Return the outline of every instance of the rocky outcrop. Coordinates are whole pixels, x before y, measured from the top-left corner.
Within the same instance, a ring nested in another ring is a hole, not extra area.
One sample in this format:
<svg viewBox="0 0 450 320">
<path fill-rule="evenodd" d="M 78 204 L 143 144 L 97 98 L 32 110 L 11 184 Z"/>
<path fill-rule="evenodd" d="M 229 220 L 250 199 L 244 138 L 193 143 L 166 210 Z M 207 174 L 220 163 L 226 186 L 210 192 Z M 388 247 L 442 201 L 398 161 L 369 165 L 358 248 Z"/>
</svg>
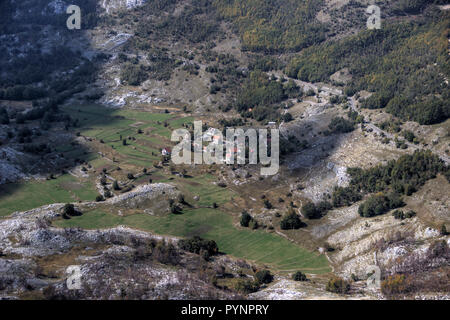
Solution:
<svg viewBox="0 0 450 320">
<path fill-rule="evenodd" d="M 120 210 L 123 209 L 140 209 L 149 214 L 161 214 L 169 212 L 171 202 L 176 200 L 180 193 L 174 186 L 162 183 L 157 183 L 155 184 L 151 184 L 139 186 L 134 190 L 110 199 L 106 203 L 111 205 L 115 208 Z"/>
<path fill-rule="evenodd" d="M 14 299 L 26 297 L 57 299 L 180 299 L 235 299 L 236 294 L 218 289 L 201 277 L 201 273 L 196 273 L 195 265 L 204 267 L 205 262 L 200 256 L 180 251 L 176 246 L 177 238 L 159 236 L 122 226 L 100 230 L 83 230 L 79 228 L 55 228 L 51 223 L 54 219 L 58 219 L 63 208 L 63 204 L 54 204 L 23 212 L 17 212 L 7 218 L 0 221 L 0 299 Z M 117 205 L 139 206 L 156 194 L 176 195 L 176 191 L 169 185 L 160 184 L 152 187 L 145 186 L 111 201 Z M 80 271 L 81 287 L 77 289 L 70 288 L 66 283 L 70 274 L 68 266 L 74 266 Z M 189 271 L 182 266 L 189 264 Z"/>
</svg>

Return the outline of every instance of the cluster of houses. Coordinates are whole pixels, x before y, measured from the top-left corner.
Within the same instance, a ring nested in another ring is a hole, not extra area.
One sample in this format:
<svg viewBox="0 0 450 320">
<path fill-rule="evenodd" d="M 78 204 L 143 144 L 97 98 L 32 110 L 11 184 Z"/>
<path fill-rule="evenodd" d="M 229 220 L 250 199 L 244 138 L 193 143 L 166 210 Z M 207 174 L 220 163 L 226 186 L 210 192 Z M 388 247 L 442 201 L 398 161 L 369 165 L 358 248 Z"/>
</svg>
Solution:
<svg viewBox="0 0 450 320">
<path fill-rule="evenodd" d="M 234 155 L 238 154 L 238 147 L 235 141 L 229 141 L 228 139 L 224 139 L 222 134 L 219 134 L 218 130 L 214 128 L 210 128 L 204 132 L 202 136 L 202 140 L 199 141 L 193 140 L 191 146 L 194 147 L 194 150 L 199 148 L 205 152 L 207 151 L 207 146 L 213 144 L 217 145 L 222 144 L 223 146 L 223 150 L 226 151 L 225 160 L 234 159 Z M 166 147 L 161 150 L 162 156 L 171 156 L 172 150 L 170 147 Z M 188 132 L 183 139 L 191 140 L 191 136 Z M 258 151 L 251 148 L 249 150 L 250 153 L 256 152 Z M 204 145 L 202 141 L 208 141 L 209 143 L 208 145 Z M 271 138 L 268 138 L 269 143 Z M 269 124 L 269 126 L 273 124 Z"/>
</svg>

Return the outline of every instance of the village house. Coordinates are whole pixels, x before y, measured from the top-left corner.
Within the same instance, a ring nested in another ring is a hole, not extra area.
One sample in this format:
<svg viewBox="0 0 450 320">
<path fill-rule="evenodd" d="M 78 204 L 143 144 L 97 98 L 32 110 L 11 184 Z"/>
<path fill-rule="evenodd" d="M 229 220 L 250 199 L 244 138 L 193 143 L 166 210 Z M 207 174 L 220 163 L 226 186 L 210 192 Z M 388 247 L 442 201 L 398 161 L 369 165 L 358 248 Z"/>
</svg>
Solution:
<svg viewBox="0 0 450 320">
<path fill-rule="evenodd" d="M 163 148 L 161 152 L 162 155 L 165 156 L 170 156 L 171 154 L 171 149 L 169 148 Z"/>
</svg>

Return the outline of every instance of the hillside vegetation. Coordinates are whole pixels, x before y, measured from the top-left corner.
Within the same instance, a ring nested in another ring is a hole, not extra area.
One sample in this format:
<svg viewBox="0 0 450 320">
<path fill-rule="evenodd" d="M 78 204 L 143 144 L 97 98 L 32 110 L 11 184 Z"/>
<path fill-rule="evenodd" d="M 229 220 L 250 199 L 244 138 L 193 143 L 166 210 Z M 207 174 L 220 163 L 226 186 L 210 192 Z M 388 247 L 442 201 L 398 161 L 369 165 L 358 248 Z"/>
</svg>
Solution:
<svg viewBox="0 0 450 320">
<path fill-rule="evenodd" d="M 315 18 L 323 4 L 324 0 L 308 0 L 304 1 L 288 0 L 234 0 L 230 1 L 224 0 L 214 0 L 213 2 L 218 11 L 220 16 L 234 23 L 236 29 L 242 38 L 243 46 L 244 50 L 271 52 L 296 51 L 314 44 L 319 43 L 325 40 L 326 26 L 320 24 Z"/>
<path fill-rule="evenodd" d="M 381 30 L 367 30 L 355 35 L 341 40 L 313 46 L 305 50 L 299 55 L 294 57 L 286 69 L 288 75 L 305 81 L 327 81 L 332 74 L 344 68 L 348 68 L 352 77 L 351 82 L 347 84 L 346 93 L 352 95 L 359 90 L 367 90 L 375 93 L 363 102 L 363 107 L 373 109 L 386 107 L 387 111 L 404 120 L 411 120 L 424 124 L 438 123 L 447 119 L 450 113 L 450 102 L 448 92 L 448 85 L 445 81 L 450 75 L 448 51 L 448 28 L 450 21 L 449 13 L 436 11 L 431 8 L 424 16 L 411 21 L 387 24 Z"/>
</svg>

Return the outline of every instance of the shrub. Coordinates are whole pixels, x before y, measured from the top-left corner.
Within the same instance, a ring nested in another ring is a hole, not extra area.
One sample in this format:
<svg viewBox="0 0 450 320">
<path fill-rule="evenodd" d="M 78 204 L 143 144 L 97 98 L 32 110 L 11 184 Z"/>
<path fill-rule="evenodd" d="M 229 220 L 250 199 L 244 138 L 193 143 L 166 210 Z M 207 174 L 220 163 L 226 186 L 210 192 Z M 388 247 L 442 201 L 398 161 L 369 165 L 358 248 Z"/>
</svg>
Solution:
<svg viewBox="0 0 450 320">
<path fill-rule="evenodd" d="M 322 217 L 327 211 L 332 209 L 332 204 L 330 202 L 326 201 L 320 201 L 317 205 L 317 210 L 321 213 Z"/>
<path fill-rule="evenodd" d="M 260 284 L 267 284 L 272 282 L 273 280 L 273 276 L 270 272 L 270 271 L 265 269 L 257 272 L 256 271 L 255 277 Z"/>
<path fill-rule="evenodd" d="M 132 173 L 128 173 L 127 176 L 127 177 L 129 180 L 133 180 L 134 179 L 134 175 Z"/>
<path fill-rule="evenodd" d="M 3 108 L 0 108 L 0 124 L 6 125 L 10 123 L 9 116 L 7 110 Z"/>
<path fill-rule="evenodd" d="M 386 196 L 381 193 L 372 196 L 367 199 L 364 203 L 360 205 L 358 209 L 358 213 L 363 217 L 371 217 L 383 214 L 390 210 L 390 209 L 394 209 L 403 206 L 404 204 L 400 196 L 396 193 L 392 193 Z"/>
<path fill-rule="evenodd" d="M 259 226 L 257 221 L 253 219 L 252 219 L 249 224 L 249 228 L 253 230 L 257 229 Z"/>
<path fill-rule="evenodd" d="M 104 201 L 105 200 L 103 196 L 102 195 L 98 195 L 96 198 L 96 201 L 99 202 Z"/>
<path fill-rule="evenodd" d="M 440 234 L 443 236 L 449 235 L 448 234 L 445 224 L 442 224 L 440 231 Z"/>
<path fill-rule="evenodd" d="M 307 281 L 307 278 L 305 274 L 300 271 L 298 271 L 294 273 L 292 279 L 295 281 Z"/>
<path fill-rule="evenodd" d="M 195 236 L 193 238 L 180 240 L 178 244 L 181 249 L 194 253 L 199 254 L 201 250 L 205 250 L 210 256 L 217 254 L 219 250 L 217 245 L 215 241 L 202 239 L 201 237 Z"/>
<path fill-rule="evenodd" d="M 76 213 L 75 208 L 73 204 L 68 204 L 70 203 L 66 204 L 65 205 L 63 209 L 63 214 L 68 216 L 72 216 L 76 215 Z"/>
<path fill-rule="evenodd" d="M 293 120 L 294 119 L 291 113 L 287 113 L 283 115 L 283 121 L 285 122 L 289 122 Z"/>
<path fill-rule="evenodd" d="M 331 133 L 346 133 L 350 132 L 354 130 L 354 123 L 341 117 L 335 117 L 335 119 L 334 117 L 329 125 L 329 129 Z"/>
<path fill-rule="evenodd" d="M 416 216 L 416 212 L 412 211 L 414 210 L 410 210 L 405 214 L 405 218 L 409 219 L 410 218 L 414 218 L 412 217 Z"/>
<path fill-rule="evenodd" d="M 298 229 L 304 225 L 300 219 L 300 217 L 296 214 L 292 208 L 289 211 L 281 221 L 280 224 L 281 229 L 285 230 L 294 229 Z"/>
<path fill-rule="evenodd" d="M 264 207 L 268 209 L 272 209 L 273 207 L 271 203 L 268 199 L 264 199 Z"/>
<path fill-rule="evenodd" d="M 395 210 L 392 214 L 392 216 L 396 219 L 401 220 L 405 219 L 405 215 L 404 215 L 403 211 L 399 210 Z"/>
<path fill-rule="evenodd" d="M 161 263 L 166 264 L 170 264 L 175 265 L 179 264 L 180 260 L 181 260 L 180 255 L 178 251 L 175 246 L 171 243 L 168 243 L 168 245 L 165 241 L 161 241 L 156 244 L 156 245 L 152 251 L 152 255 L 155 259 Z"/>
<path fill-rule="evenodd" d="M 310 202 L 309 202 L 302 206 L 301 211 L 304 216 L 309 219 L 316 219 L 321 217 L 319 210 L 316 207 L 314 203 Z"/>
<path fill-rule="evenodd" d="M 123 69 L 120 75 L 121 81 L 126 83 L 129 85 L 133 86 L 137 86 L 141 84 L 141 83 L 149 78 L 143 66 L 139 65 L 127 64 Z"/>
<path fill-rule="evenodd" d="M 224 188 L 228 187 L 226 186 L 228 185 L 224 182 L 222 181 L 218 183 L 218 186 Z"/>
<path fill-rule="evenodd" d="M 402 293 L 406 293 L 408 288 L 405 275 L 395 274 L 397 275 L 388 276 L 385 280 L 381 282 L 381 290 L 383 294 L 388 296 L 397 295 Z"/>
<path fill-rule="evenodd" d="M 348 168 L 347 171 L 351 178 L 351 184 L 355 190 L 361 190 L 366 193 L 378 192 L 386 190 L 390 185 L 397 193 L 412 192 L 424 184 L 428 180 L 434 178 L 439 173 L 448 171 L 447 167 L 439 157 L 433 154 L 428 150 L 416 151 L 411 155 L 406 155 L 402 156 L 396 160 L 389 161 L 386 165 L 379 165 L 369 169 L 364 170 L 359 168 Z"/>
<path fill-rule="evenodd" d="M 241 293 L 246 294 L 252 293 L 258 291 L 259 287 L 259 284 L 256 282 L 249 279 L 238 279 L 235 284 L 234 287 L 235 290 Z"/>
<path fill-rule="evenodd" d="M 402 133 L 403 136 L 407 141 L 412 142 L 414 141 L 415 137 L 414 133 L 408 130 L 404 130 Z"/>
<path fill-rule="evenodd" d="M 243 227 L 248 227 L 250 222 L 252 219 L 251 215 L 246 211 L 244 210 L 241 215 L 240 224 Z"/>
<path fill-rule="evenodd" d="M 185 196 L 183 194 L 179 194 L 178 199 L 177 199 L 179 203 L 183 204 L 187 204 L 186 199 L 185 201 Z"/>
<path fill-rule="evenodd" d="M 173 203 L 171 203 L 170 206 L 170 212 L 174 214 L 178 214 L 182 213 L 181 210 L 181 208 L 175 204 Z"/>
<path fill-rule="evenodd" d="M 113 189 L 116 190 L 120 190 L 120 187 L 117 181 L 115 180 L 113 183 Z"/>
<path fill-rule="evenodd" d="M 351 187 L 336 187 L 332 195 L 332 198 L 333 206 L 337 207 L 348 206 L 357 201 L 361 200 L 362 196 L 361 195 L 358 191 Z"/>
<path fill-rule="evenodd" d="M 346 294 L 350 290 L 350 286 L 348 282 L 343 279 L 338 277 L 334 277 L 328 281 L 326 288 L 327 291 L 340 294 Z"/>
</svg>

